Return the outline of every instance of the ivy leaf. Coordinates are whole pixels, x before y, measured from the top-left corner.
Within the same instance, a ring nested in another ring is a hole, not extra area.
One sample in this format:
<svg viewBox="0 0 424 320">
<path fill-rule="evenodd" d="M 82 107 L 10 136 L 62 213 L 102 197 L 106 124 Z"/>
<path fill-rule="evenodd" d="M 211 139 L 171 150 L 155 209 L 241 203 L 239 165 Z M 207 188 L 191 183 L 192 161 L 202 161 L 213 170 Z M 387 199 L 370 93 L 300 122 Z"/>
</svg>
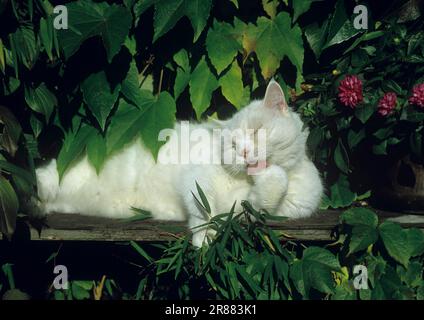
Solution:
<svg viewBox="0 0 424 320">
<path fill-rule="evenodd" d="M 88 139 L 92 134 L 95 129 L 87 125 L 83 125 L 76 133 L 70 132 L 66 133 L 62 148 L 59 153 L 57 160 L 57 168 L 59 176 L 60 181 L 66 171 L 83 153 L 87 144 Z"/>
<path fill-rule="evenodd" d="M 90 110 L 93 114 L 97 120 L 103 131 L 106 124 L 106 120 L 114 105 L 117 99 L 119 94 L 120 86 L 117 86 L 112 90 L 107 80 L 105 72 L 102 71 L 98 73 L 92 74 L 86 79 L 85 79 L 81 85 L 81 89 L 83 94 L 84 100 Z"/>
<path fill-rule="evenodd" d="M 175 120 L 175 116 L 176 108 L 174 99 L 166 92 L 162 93 L 156 98 L 148 92 L 144 92 L 144 102 L 137 108 L 124 101 L 120 102 L 118 109 L 112 120 L 107 132 L 106 138 L 108 155 L 120 149 L 136 137 L 141 136 L 145 145 L 151 150 L 156 159 L 159 150 L 164 142 L 158 140 L 159 131 L 165 128 L 172 128 Z"/>
<path fill-rule="evenodd" d="M 389 221 L 384 221 L 379 227 L 379 232 L 385 246 L 388 252 L 392 258 L 399 262 L 406 267 L 408 266 L 409 260 L 411 256 L 411 252 L 410 245 L 408 242 L 408 238 L 407 233 L 400 225 Z"/>
<path fill-rule="evenodd" d="M 25 100 L 29 107 L 36 112 L 43 114 L 45 116 L 46 122 L 48 122 L 53 111 L 55 106 L 57 106 L 57 101 L 56 96 L 46 87 L 45 83 L 41 83 L 38 87 L 34 88 L 29 87 L 25 87 Z"/>
<path fill-rule="evenodd" d="M 349 161 L 347 153 L 345 148 L 342 142 L 339 140 L 335 149 L 334 154 L 334 160 L 336 165 L 342 172 L 347 174 L 349 170 L 349 166 L 348 163 Z"/>
<path fill-rule="evenodd" d="M 223 96 L 238 109 L 246 102 L 246 94 L 248 94 L 243 86 L 241 69 L 238 65 L 237 61 L 234 61 L 231 66 L 229 70 L 219 79 L 219 82 Z"/>
<path fill-rule="evenodd" d="M 330 201 L 331 199 L 331 207 L 336 208 L 345 207 L 351 204 L 356 198 L 356 194 L 351 191 L 350 185 L 346 175 L 341 174 L 337 182 L 333 184 L 330 188 L 331 194 Z"/>
<path fill-rule="evenodd" d="M 243 48 L 246 56 L 253 52 L 256 46 L 256 43 L 258 30 L 257 26 L 251 23 L 246 24 L 242 21 L 236 17 L 234 19 L 234 34 L 237 40 Z"/>
<path fill-rule="evenodd" d="M 294 22 L 304 13 L 308 11 L 313 1 L 314 0 L 297 0 L 292 2 L 294 3 L 292 4 L 294 12 L 293 17 L 293 22 Z"/>
<path fill-rule="evenodd" d="M 276 15 L 277 9 L 279 2 L 278 0 L 262 0 L 262 5 L 265 12 L 273 19 L 274 19 Z"/>
<path fill-rule="evenodd" d="M 302 37 L 302 33 L 298 25 L 291 27 L 291 19 L 288 13 L 284 12 L 280 12 L 273 20 L 263 17 L 259 17 L 257 21 L 258 31 L 258 35 L 256 43 L 256 52 L 264 78 L 269 79 L 275 72 L 279 66 L 282 59 L 287 56 L 288 58 L 297 69 L 298 77 L 298 82 L 301 77 L 304 53 Z M 283 45 L 275 45 L 277 44 L 285 44 Z"/>
<path fill-rule="evenodd" d="M 213 27 L 209 29 L 206 40 L 206 46 L 208 53 L 209 58 L 216 69 L 219 75 L 227 66 L 231 64 L 238 51 L 242 49 L 241 44 L 237 40 L 234 35 L 234 31 L 233 27 L 229 24 L 224 22 L 220 23 L 216 21 L 214 21 Z"/>
<path fill-rule="evenodd" d="M 129 100 L 136 105 L 141 104 L 144 99 L 143 89 L 142 91 L 139 86 L 138 74 L 138 70 L 135 61 L 131 61 L 129 70 L 125 78 L 122 83 L 121 90 L 122 94 Z"/>
<path fill-rule="evenodd" d="M 348 254 L 351 254 L 361 250 L 365 249 L 370 245 L 376 242 L 378 238 L 377 226 L 378 224 L 378 218 L 376 214 L 372 211 L 368 209 L 364 208 L 351 208 L 343 213 L 341 216 L 341 221 L 346 224 L 352 226 L 352 231 L 351 238 L 349 244 L 349 250 Z"/>
<path fill-rule="evenodd" d="M 104 139 L 100 133 L 94 131 L 89 137 L 87 141 L 87 147 L 86 145 L 88 160 L 93 165 L 96 170 L 96 172 L 98 175 L 106 159 L 106 143 Z"/>
<path fill-rule="evenodd" d="M 0 232 L 4 234 L 9 237 L 13 234 L 16 224 L 16 217 L 18 212 L 19 204 L 17 196 L 12 186 L 8 180 L 1 175 L 0 176 Z"/>
<path fill-rule="evenodd" d="M 191 78 L 189 82 L 190 88 L 190 99 L 192 103 L 198 117 L 200 117 L 207 108 L 209 107 L 213 91 L 217 89 L 219 85 L 218 81 L 214 75 L 210 70 L 204 57 L 203 57 L 198 64 L 194 70 L 192 74 Z"/>
<path fill-rule="evenodd" d="M 67 4 L 69 24 L 68 29 L 64 30 L 59 30 L 59 40 L 63 49 L 66 59 L 69 59 L 79 48 L 84 41 L 92 37 L 97 36 L 101 37 L 106 50 L 108 62 L 111 62 L 113 58 L 119 51 L 127 36 L 132 23 L 132 15 L 126 7 L 113 4 L 109 5 L 106 3 L 97 3 L 87 0 L 81 0 Z"/>
<path fill-rule="evenodd" d="M 167 92 L 162 92 L 157 99 L 146 107 L 142 117 L 139 118 L 139 123 L 141 130 L 141 135 L 144 143 L 151 151 L 155 159 L 156 159 L 160 148 L 165 142 L 157 140 L 159 133 L 162 129 L 169 128 L 173 128 L 175 120 L 176 107 L 175 102 L 171 95 Z"/>
<path fill-rule="evenodd" d="M 188 17 L 194 30 L 194 42 L 197 40 L 204 28 L 208 19 L 212 5 L 212 0 L 160 0 L 155 3 L 154 26 L 154 35 L 153 40 L 154 42 L 160 37 L 170 30 L 184 16 Z"/>
<path fill-rule="evenodd" d="M 189 83 L 191 75 L 191 71 L 188 54 L 186 50 L 182 49 L 178 53 L 174 55 L 174 60 L 178 66 L 176 72 L 176 76 L 174 86 L 174 98 L 177 99 L 187 86 Z"/>
<path fill-rule="evenodd" d="M 408 242 L 410 245 L 410 253 L 412 257 L 419 256 L 421 256 L 424 252 L 424 233 L 419 229 L 415 228 L 411 228 L 407 230 L 407 234 Z"/>
<path fill-rule="evenodd" d="M 325 293 L 334 293 L 335 285 L 331 271 L 340 271 L 341 269 L 340 265 L 335 256 L 328 250 L 318 247 L 310 247 L 304 250 L 302 259 L 294 262 L 290 270 L 290 277 L 294 283 L 297 289 L 303 296 L 308 297 L 310 288 L 314 288 Z"/>
</svg>

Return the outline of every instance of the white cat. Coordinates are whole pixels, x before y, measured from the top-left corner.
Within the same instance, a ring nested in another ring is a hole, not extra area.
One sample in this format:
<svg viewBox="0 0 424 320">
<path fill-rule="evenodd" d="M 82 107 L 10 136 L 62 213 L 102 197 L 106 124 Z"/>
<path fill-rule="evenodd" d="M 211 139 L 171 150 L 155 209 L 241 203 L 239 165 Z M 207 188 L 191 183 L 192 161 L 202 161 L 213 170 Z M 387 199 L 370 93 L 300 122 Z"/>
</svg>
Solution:
<svg viewBox="0 0 424 320">
<path fill-rule="evenodd" d="M 247 199 L 257 209 L 263 208 L 276 215 L 298 218 L 310 216 L 317 208 L 321 199 L 323 188 L 318 171 L 306 155 L 306 142 L 308 131 L 303 129 L 303 124 L 298 114 L 289 109 L 280 86 L 271 80 L 263 100 L 252 102 L 228 120 L 214 123 L 190 124 L 189 141 L 182 139 L 182 124 L 178 122 L 169 140 L 160 149 L 157 163 L 140 139 L 128 144 L 123 150 L 107 159 L 98 176 L 86 156 L 67 171 L 60 183 L 55 160 L 36 170 L 39 197 L 38 212 L 44 214 L 55 212 L 101 216 L 113 218 L 123 218 L 133 216 L 132 206 L 150 211 L 155 219 L 166 220 L 188 220 L 189 228 L 207 223 L 204 213 L 192 195 L 200 199 L 196 186 L 196 181 L 206 196 L 211 208 L 211 216 L 229 211 L 236 200 L 238 205 L 235 210 L 240 210 L 240 201 Z M 206 239 L 207 228 L 194 228 L 193 233 L 193 245 L 200 247 Z M 266 133 L 266 154 L 258 158 L 257 134 L 259 129 Z M 257 164 L 265 165 L 254 175 L 248 175 L 250 169 Z M 224 154 L 233 156 L 233 161 L 224 165 Z M 228 138 L 229 132 L 239 132 L 231 137 L 230 143 L 222 143 Z M 190 163 L 182 163 L 181 158 L 190 154 Z M 213 134 L 217 129 L 227 129 L 218 134 Z M 252 130 L 249 134 L 240 134 L 248 129 Z M 211 159 L 219 159 L 221 163 L 214 163 Z M 210 139 L 201 139 L 206 135 Z"/>
</svg>

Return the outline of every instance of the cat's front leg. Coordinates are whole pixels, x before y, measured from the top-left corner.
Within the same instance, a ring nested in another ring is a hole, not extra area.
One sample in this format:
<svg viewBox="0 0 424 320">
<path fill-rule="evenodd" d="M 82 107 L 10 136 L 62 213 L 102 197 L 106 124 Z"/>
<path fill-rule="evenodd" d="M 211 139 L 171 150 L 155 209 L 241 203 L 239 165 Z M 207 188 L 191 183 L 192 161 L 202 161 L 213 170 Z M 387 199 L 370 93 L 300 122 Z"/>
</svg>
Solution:
<svg viewBox="0 0 424 320">
<path fill-rule="evenodd" d="M 254 183 L 249 193 L 248 200 L 256 210 L 264 209 L 273 214 L 277 209 L 282 200 L 287 193 L 288 187 L 288 176 L 284 169 L 276 165 L 272 165 L 252 176 Z"/>
</svg>

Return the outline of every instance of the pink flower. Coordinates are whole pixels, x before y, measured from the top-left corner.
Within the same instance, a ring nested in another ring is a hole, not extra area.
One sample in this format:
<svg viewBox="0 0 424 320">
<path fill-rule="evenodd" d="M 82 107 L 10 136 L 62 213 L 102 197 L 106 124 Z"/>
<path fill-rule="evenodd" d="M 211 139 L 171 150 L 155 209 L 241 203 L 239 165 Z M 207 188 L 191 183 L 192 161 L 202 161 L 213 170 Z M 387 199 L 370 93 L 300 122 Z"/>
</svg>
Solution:
<svg viewBox="0 0 424 320">
<path fill-rule="evenodd" d="M 347 75 L 340 83 L 338 88 L 339 92 L 338 96 L 342 104 L 351 108 L 354 108 L 359 103 L 363 101 L 362 88 L 362 82 L 357 76 L 353 75 Z"/>
<path fill-rule="evenodd" d="M 388 92 L 384 94 L 384 96 L 379 100 L 378 105 L 378 111 L 380 115 L 385 116 L 389 114 L 393 111 L 396 106 L 397 101 L 397 97 L 395 93 L 393 92 Z"/>
<path fill-rule="evenodd" d="M 424 108 L 424 83 L 422 83 L 414 86 L 412 90 L 412 94 L 408 101 L 409 101 L 410 104 L 413 104 L 418 106 Z"/>
</svg>

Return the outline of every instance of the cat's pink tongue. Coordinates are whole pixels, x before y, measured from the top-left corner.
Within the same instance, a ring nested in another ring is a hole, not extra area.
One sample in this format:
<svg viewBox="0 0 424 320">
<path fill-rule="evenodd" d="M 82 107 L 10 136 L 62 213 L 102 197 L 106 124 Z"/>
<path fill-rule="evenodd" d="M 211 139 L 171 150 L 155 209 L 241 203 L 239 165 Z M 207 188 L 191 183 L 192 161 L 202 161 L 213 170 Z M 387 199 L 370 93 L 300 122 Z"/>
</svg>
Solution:
<svg viewBox="0 0 424 320">
<path fill-rule="evenodd" d="M 260 171 L 261 171 L 267 167 L 267 165 L 266 160 L 261 160 L 256 163 L 252 165 L 248 165 L 247 172 L 248 175 L 256 175 L 260 173 Z"/>
</svg>

